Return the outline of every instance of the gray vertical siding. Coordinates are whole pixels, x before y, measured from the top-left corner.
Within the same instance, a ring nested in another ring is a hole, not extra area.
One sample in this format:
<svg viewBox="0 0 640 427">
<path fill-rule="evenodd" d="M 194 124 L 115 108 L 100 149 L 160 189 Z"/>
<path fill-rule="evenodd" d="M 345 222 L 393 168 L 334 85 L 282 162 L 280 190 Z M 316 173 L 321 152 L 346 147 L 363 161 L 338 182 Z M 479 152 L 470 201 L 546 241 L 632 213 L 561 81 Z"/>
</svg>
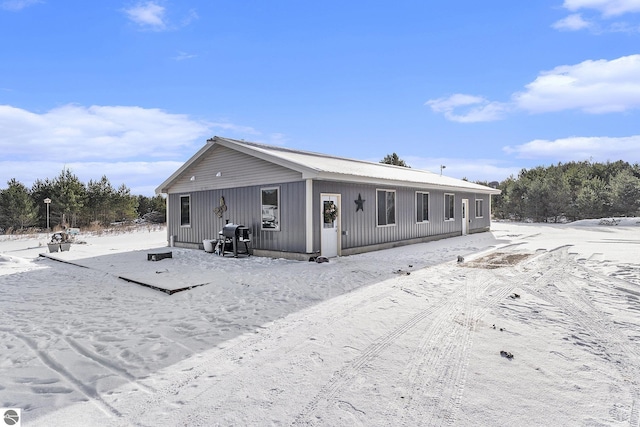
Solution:
<svg viewBox="0 0 640 427">
<path fill-rule="evenodd" d="M 302 177 L 301 173 L 257 158 L 240 153 L 223 146 L 215 146 L 209 154 L 198 163 L 193 165 L 183 176 L 174 183 L 171 189 L 172 193 L 244 187 L 259 185 L 265 182 L 292 182 L 299 181 Z"/>
<path fill-rule="evenodd" d="M 320 234 L 321 226 L 320 193 L 341 194 L 340 218 L 342 231 L 341 244 L 343 250 L 431 236 L 458 234 L 462 233 L 461 222 L 462 199 L 469 199 L 470 231 L 486 229 L 490 224 L 490 195 L 458 191 L 445 191 L 455 195 L 455 221 L 444 221 L 444 191 L 322 181 L 314 181 L 313 186 L 313 252 L 320 252 Z M 306 253 L 305 200 L 305 181 L 258 185 L 244 187 L 168 194 L 169 219 L 168 234 L 174 236 L 177 243 L 201 245 L 204 239 L 215 239 L 227 220 L 233 223 L 242 224 L 250 228 L 252 235 L 252 246 L 256 249 L 301 253 Z M 260 188 L 275 186 L 280 189 L 280 215 L 281 226 L 279 231 L 261 231 L 261 211 Z M 396 190 L 396 225 L 377 226 L 376 190 Z M 430 196 L 429 222 L 416 222 L 416 191 L 428 192 Z M 180 227 L 180 199 L 182 195 L 191 195 L 191 226 Z M 214 209 L 220 205 L 220 197 L 224 197 L 227 209 L 221 219 L 214 213 Z M 475 216 L 475 199 L 483 199 L 483 212 L 481 219 Z M 362 210 L 357 212 L 355 202 L 359 194 L 365 201 Z"/>
<path fill-rule="evenodd" d="M 444 191 L 440 190 L 352 184 L 319 181 L 314 183 L 313 200 L 315 212 L 320 212 L 320 193 L 333 193 L 341 195 L 341 210 L 340 215 L 342 234 L 342 250 L 365 246 L 396 242 L 417 238 L 462 232 L 461 214 L 462 210 L 462 199 L 469 199 L 471 220 L 470 231 L 484 229 L 490 225 L 489 195 L 457 191 Z M 388 226 L 377 226 L 376 190 L 396 190 L 396 224 Z M 430 197 L 429 223 L 416 223 L 416 191 L 428 192 Z M 444 221 L 444 193 L 454 194 L 454 221 Z M 315 251 L 320 250 L 320 214 L 314 214 L 314 233 L 313 246 Z M 482 218 L 475 218 L 475 199 L 482 199 L 484 214 Z M 364 201 L 364 210 L 357 211 L 355 202 L 359 194 Z"/>
<path fill-rule="evenodd" d="M 304 221 L 305 189 L 304 181 L 293 183 L 269 184 L 227 189 L 174 193 L 168 195 L 168 206 L 169 214 L 168 235 L 175 235 L 175 242 L 201 245 L 204 239 L 215 239 L 227 220 L 232 223 L 241 224 L 250 228 L 253 248 L 278 251 L 305 252 L 305 225 Z M 261 231 L 261 211 L 260 188 L 280 187 L 281 231 Z M 191 195 L 191 225 L 187 227 L 180 226 L 180 197 L 184 195 Z M 221 219 L 214 212 L 214 208 L 220 206 L 220 197 L 224 197 L 227 208 Z"/>
</svg>

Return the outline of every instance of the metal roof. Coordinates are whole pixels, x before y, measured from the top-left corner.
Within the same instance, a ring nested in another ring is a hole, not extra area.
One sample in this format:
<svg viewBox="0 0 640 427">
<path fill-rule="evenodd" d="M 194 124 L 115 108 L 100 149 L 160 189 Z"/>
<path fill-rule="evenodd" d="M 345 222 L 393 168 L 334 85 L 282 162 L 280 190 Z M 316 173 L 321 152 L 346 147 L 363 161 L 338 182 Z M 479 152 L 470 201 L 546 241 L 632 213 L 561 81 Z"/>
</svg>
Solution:
<svg viewBox="0 0 640 427">
<path fill-rule="evenodd" d="M 437 174 L 424 170 L 333 156 L 324 154 L 237 140 L 215 136 L 207 141 L 206 145 L 193 156 L 177 171 L 156 189 L 156 193 L 166 192 L 177 179 L 193 164 L 203 157 L 216 145 L 221 145 L 284 167 L 300 172 L 304 179 L 311 179 L 355 182 L 386 185 L 408 186 L 422 188 L 436 188 L 453 191 L 458 190 L 465 190 L 485 194 L 501 194 L 500 190 L 466 181 Z"/>
</svg>

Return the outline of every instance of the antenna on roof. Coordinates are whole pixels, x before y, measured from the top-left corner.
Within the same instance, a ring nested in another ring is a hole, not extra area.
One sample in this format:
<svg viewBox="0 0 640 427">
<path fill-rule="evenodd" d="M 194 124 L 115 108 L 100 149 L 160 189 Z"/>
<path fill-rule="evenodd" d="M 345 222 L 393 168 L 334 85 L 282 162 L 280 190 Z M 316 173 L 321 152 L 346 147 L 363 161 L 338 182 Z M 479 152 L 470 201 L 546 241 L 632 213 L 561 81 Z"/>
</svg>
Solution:
<svg viewBox="0 0 640 427">
<path fill-rule="evenodd" d="M 446 167 L 445 165 L 440 165 L 440 174 L 442 177 L 442 173 L 443 169 L 447 168 Z"/>
</svg>

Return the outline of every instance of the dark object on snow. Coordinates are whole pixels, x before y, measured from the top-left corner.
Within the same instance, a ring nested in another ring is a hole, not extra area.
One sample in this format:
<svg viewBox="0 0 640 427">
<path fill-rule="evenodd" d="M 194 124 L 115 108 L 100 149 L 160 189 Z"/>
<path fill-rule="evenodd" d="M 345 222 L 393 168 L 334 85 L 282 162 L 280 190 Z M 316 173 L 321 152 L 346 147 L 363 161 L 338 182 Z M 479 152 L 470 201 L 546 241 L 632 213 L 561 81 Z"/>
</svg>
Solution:
<svg viewBox="0 0 640 427">
<path fill-rule="evenodd" d="M 516 293 L 514 293 L 509 296 L 511 299 L 515 299 L 520 298 L 520 295 Z"/>
<path fill-rule="evenodd" d="M 240 254 L 244 254 L 250 256 L 252 251 L 249 245 L 251 241 L 250 238 L 250 232 L 249 228 L 243 225 L 230 223 L 227 223 L 220 232 L 219 246 L 217 245 L 214 251 L 220 255 L 224 256 L 227 253 L 233 253 L 234 257 L 236 257 Z M 244 244 L 244 251 L 240 251 L 239 246 L 240 242 Z"/>
<path fill-rule="evenodd" d="M 463 257 L 459 255 L 457 257 L 457 262 L 460 263 L 464 262 L 464 257 Z"/>
<path fill-rule="evenodd" d="M 407 271 L 405 271 L 401 269 L 394 271 L 394 273 L 404 275 L 410 275 L 411 273 Z"/>
<path fill-rule="evenodd" d="M 316 263 L 320 263 L 329 262 L 329 259 L 327 257 L 323 256 L 318 256 L 315 260 Z"/>
<path fill-rule="evenodd" d="M 149 261 L 159 261 L 166 258 L 172 258 L 172 252 L 167 252 L 163 253 L 149 253 L 147 259 Z"/>
<path fill-rule="evenodd" d="M 62 232 L 57 232 L 52 235 L 51 239 L 51 243 L 67 243 L 71 241 L 72 239 L 70 235 L 70 234 L 65 231 L 60 231 Z"/>
<path fill-rule="evenodd" d="M 500 351 L 500 355 L 508 359 L 513 359 L 513 357 L 514 357 L 512 353 L 505 351 Z"/>
</svg>

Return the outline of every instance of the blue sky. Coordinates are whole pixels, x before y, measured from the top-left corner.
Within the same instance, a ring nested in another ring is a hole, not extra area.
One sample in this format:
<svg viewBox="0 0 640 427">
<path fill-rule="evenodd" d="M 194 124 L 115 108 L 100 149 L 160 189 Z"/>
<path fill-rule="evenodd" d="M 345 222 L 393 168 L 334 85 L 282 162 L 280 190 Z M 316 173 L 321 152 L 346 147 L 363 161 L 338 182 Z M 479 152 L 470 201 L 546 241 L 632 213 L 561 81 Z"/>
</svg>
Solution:
<svg viewBox="0 0 640 427">
<path fill-rule="evenodd" d="M 152 195 L 155 188 L 214 135 L 374 161 L 394 151 L 412 167 L 436 171 L 446 164 L 445 175 L 473 180 L 500 181 L 526 168 L 575 160 L 640 162 L 640 0 L 437 1 L 340 1 L 258 0 L 232 1 L 156 0 L 152 1 L 0 0 L 0 189 L 13 177 L 30 187 L 35 179 L 54 178 L 67 166 L 85 182 L 106 175 L 114 185 L 126 184 L 134 194 Z"/>
</svg>

